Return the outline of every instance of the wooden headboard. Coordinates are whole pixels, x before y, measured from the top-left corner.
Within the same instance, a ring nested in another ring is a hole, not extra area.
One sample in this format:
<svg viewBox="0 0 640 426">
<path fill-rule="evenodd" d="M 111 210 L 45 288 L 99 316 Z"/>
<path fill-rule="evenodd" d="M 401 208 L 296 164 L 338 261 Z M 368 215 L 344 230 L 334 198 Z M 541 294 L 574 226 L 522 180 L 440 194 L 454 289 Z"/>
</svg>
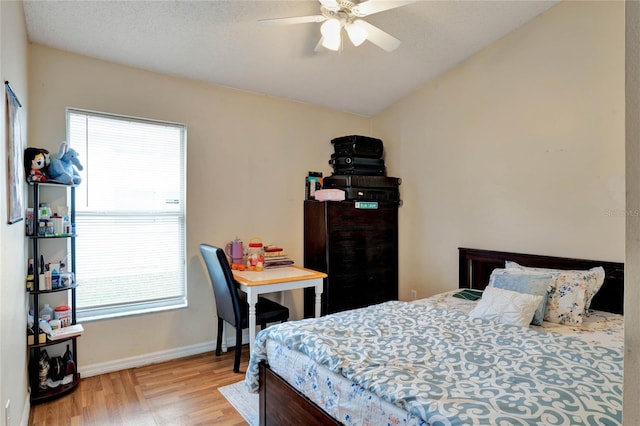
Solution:
<svg viewBox="0 0 640 426">
<path fill-rule="evenodd" d="M 605 279 L 603 285 L 593 298 L 590 309 L 598 310 L 621 314 L 623 313 L 624 291 L 624 263 L 578 259 L 496 251 L 466 248 L 459 248 L 459 288 L 484 289 L 488 283 L 491 272 L 497 268 L 504 268 L 507 260 L 513 261 L 523 266 L 547 268 L 584 270 L 599 266 L 603 267 L 605 271 Z"/>
</svg>

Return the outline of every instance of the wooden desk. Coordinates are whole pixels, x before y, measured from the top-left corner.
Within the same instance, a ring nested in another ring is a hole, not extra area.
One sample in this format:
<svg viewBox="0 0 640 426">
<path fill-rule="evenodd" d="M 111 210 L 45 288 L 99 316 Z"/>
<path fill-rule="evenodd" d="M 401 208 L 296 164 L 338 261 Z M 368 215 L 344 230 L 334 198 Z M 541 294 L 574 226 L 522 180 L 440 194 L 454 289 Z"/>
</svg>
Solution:
<svg viewBox="0 0 640 426">
<path fill-rule="evenodd" d="M 315 287 L 315 316 L 319 317 L 321 313 L 321 295 L 323 291 L 323 279 L 327 277 L 327 274 L 320 272 L 295 266 L 281 268 L 269 269 L 258 272 L 252 271 L 232 271 L 235 279 L 239 284 L 239 289 L 247 294 L 247 302 L 249 306 L 249 337 L 250 351 L 252 351 L 255 340 L 256 330 L 256 305 L 259 294 L 283 291 L 311 287 Z"/>
</svg>

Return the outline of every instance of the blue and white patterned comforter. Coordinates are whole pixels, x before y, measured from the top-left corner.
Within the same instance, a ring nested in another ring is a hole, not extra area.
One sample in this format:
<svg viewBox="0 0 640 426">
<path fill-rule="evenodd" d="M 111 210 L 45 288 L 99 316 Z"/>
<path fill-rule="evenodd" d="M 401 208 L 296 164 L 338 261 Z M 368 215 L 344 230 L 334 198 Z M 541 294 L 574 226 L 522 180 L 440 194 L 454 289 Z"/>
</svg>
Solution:
<svg viewBox="0 0 640 426">
<path fill-rule="evenodd" d="M 258 334 L 246 377 L 246 383 L 250 391 L 258 392 L 258 363 L 267 359 L 266 344 L 268 340 L 306 355 L 333 372 L 343 376 L 382 399 L 431 424 L 543 424 L 548 425 L 621 424 L 622 410 L 622 374 L 623 352 L 618 348 L 595 345 L 583 340 L 517 326 L 505 325 L 481 319 L 472 319 L 462 312 L 445 310 L 422 304 L 399 302 L 389 302 L 365 308 L 326 316 L 321 318 L 290 322 L 269 327 Z"/>
</svg>

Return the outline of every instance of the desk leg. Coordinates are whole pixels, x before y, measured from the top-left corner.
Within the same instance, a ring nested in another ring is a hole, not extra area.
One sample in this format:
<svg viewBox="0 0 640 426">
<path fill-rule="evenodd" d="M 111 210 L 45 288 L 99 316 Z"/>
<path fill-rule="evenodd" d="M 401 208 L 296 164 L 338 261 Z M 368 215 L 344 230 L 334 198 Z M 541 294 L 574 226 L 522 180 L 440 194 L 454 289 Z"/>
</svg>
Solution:
<svg viewBox="0 0 640 426">
<path fill-rule="evenodd" d="M 323 290 L 323 280 L 321 279 L 319 284 L 316 284 L 315 289 L 315 317 L 318 318 L 321 316 L 321 297 Z"/>
<path fill-rule="evenodd" d="M 254 345 L 256 332 L 256 307 L 258 295 L 253 292 L 249 289 L 247 293 L 247 300 L 249 307 L 249 315 L 248 319 L 249 323 L 249 346 L 250 354 L 252 353 Z"/>
</svg>

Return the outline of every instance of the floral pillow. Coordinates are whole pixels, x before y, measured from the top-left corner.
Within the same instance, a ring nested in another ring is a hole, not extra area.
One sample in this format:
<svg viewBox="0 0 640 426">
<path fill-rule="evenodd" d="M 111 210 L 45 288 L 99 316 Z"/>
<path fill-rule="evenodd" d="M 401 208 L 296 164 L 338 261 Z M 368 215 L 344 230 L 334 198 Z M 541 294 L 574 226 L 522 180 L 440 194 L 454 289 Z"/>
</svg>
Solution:
<svg viewBox="0 0 640 426">
<path fill-rule="evenodd" d="M 567 275 L 561 275 L 556 276 L 554 291 L 549 295 L 544 320 L 552 323 L 576 325 L 582 324 L 584 315 L 586 311 L 586 288 L 578 281 L 573 280 Z"/>
<path fill-rule="evenodd" d="M 522 293 L 501 289 L 494 287 L 487 287 L 484 291 L 482 297 L 468 315 L 473 318 L 482 318 L 500 322 L 506 324 L 512 324 L 526 327 L 530 324 L 534 314 L 542 299 L 542 296 Z"/>
<path fill-rule="evenodd" d="M 505 265 L 507 269 L 514 269 L 545 274 L 551 273 L 555 276 L 554 290 L 550 295 L 547 304 L 547 308 L 544 320 L 555 323 L 564 324 L 582 324 L 582 320 L 593 298 L 604 282 L 605 272 L 602 267 L 597 267 L 586 270 L 568 270 L 526 267 L 515 262 L 507 261 Z"/>
</svg>

